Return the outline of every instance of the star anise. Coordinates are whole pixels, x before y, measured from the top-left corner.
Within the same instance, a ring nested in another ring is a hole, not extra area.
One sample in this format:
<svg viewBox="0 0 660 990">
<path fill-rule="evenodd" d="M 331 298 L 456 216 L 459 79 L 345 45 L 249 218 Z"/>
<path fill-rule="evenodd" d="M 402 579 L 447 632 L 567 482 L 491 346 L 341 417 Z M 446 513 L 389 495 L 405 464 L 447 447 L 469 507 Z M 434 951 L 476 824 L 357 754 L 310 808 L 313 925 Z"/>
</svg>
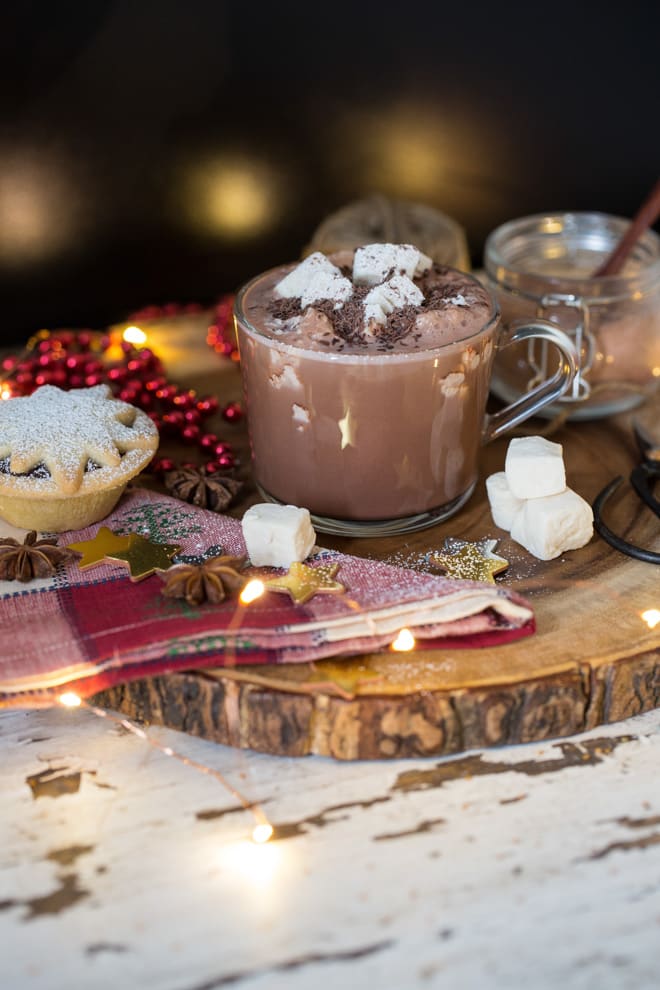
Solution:
<svg viewBox="0 0 660 990">
<path fill-rule="evenodd" d="M 80 558 L 81 554 L 66 547 L 57 547 L 57 540 L 53 538 L 37 540 L 37 532 L 31 531 L 26 536 L 22 544 L 12 538 L 0 538 L 0 580 L 28 582 L 35 578 L 45 578 L 54 574 L 58 566 Z"/>
<path fill-rule="evenodd" d="M 187 467 L 174 470 L 167 473 L 164 479 L 165 487 L 173 496 L 191 504 L 216 512 L 222 512 L 229 506 L 243 486 L 239 480 L 219 472 L 208 474 L 194 468 Z"/>
<path fill-rule="evenodd" d="M 211 558 L 199 565 L 189 564 L 176 565 L 161 575 L 164 582 L 163 595 L 174 598 L 184 598 L 190 605 L 198 605 L 206 601 L 217 604 L 234 593 L 240 591 L 246 583 L 247 579 L 241 572 L 246 556 L 238 557 L 224 555 Z"/>
</svg>

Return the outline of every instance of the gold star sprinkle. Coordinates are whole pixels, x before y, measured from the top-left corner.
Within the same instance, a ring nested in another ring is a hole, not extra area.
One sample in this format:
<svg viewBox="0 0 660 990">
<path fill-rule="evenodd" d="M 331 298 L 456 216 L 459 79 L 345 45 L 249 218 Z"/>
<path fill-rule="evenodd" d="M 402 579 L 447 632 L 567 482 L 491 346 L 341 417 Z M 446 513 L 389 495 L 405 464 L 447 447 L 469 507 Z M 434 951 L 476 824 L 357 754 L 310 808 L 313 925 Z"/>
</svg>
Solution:
<svg viewBox="0 0 660 990">
<path fill-rule="evenodd" d="M 339 564 L 325 565 L 311 567 L 299 562 L 295 562 L 290 565 L 288 573 L 281 577 L 273 578 L 264 582 L 267 591 L 272 591 L 289 593 L 294 603 L 299 604 L 305 603 L 318 593 L 340 594 L 346 591 L 345 586 L 333 579 L 339 568 Z"/>
<path fill-rule="evenodd" d="M 114 553 L 128 550 L 135 534 L 121 535 L 115 533 L 105 526 L 101 526 L 96 534 L 92 539 L 82 542 L 69 544 L 68 549 L 82 553 L 82 558 L 79 563 L 79 568 L 84 569 L 103 563 L 106 558 L 111 557 Z"/>
<path fill-rule="evenodd" d="M 449 578 L 478 581 L 495 584 L 494 576 L 508 568 L 510 562 L 492 552 L 497 545 L 497 540 L 485 540 L 470 542 L 448 537 L 445 541 L 444 550 L 430 553 L 427 558 L 429 564 L 445 573 Z"/>
<path fill-rule="evenodd" d="M 168 570 L 173 564 L 172 558 L 182 549 L 180 545 L 172 544 L 159 544 L 153 543 L 141 535 L 131 534 L 129 547 L 124 550 L 118 550 L 107 555 L 111 560 L 126 564 L 129 569 L 129 574 L 131 581 L 138 582 L 158 571 Z"/>
</svg>

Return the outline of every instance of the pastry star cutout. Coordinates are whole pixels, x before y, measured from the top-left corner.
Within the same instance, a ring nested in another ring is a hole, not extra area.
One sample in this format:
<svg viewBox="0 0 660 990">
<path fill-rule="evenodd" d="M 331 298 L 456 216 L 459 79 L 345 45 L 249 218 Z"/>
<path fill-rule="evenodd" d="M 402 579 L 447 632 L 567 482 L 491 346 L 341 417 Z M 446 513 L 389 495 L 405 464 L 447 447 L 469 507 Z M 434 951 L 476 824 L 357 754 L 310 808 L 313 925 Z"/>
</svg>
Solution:
<svg viewBox="0 0 660 990">
<path fill-rule="evenodd" d="M 495 585 L 494 575 L 507 569 L 509 562 L 493 552 L 497 544 L 498 540 L 482 540 L 475 542 L 470 542 L 448 537 L 445 542 L 443 551 L 436 551 L 429 554 L 427 558 L 429 564 L 445 573 L 448 578 L 479 581 Z"/>
<path fill-rule="evenodd" d="M 130 534 L 130 543 L 128 548 L 116 551 L 107 555 L 112 560 L 127 564 L 131 581 L 137 582 L 151 575 L 157 571 L 166 570 L 173 566 L 172 558 L 182 549 L 181 545 L 171 544 L 155 544 L 139 534 Z"/>
<path fill-rule="evenodd" d="M 101 526 L 93 538 L 82 542 L 69 544 L 67 548 L 82 553 L 82 558 L 79 562 L 80 569 L 85 569 L 102 563 L 107 557 L 111 557 L 114 553 L 125 551 L 129 548 L 131 541 L 134 537 L 134 534 L 122 535 L 116 534 L 107 527 Z"/>
<path fill-rule="evenodd" d="M 333 579 L 339 568 L 339 564 L 325 565 L 311 567 L 299 562 L 295 562 L 290 565 L 288 573 L 281 577 L 273 578 L 264 582 L 267 591 L 272 591 L 288 593 L 295 604 L 303 604 L 312 598 L 315 594 L 320 593 L 340 594 L 346 591 L 345 586 Z"/>
</svg>

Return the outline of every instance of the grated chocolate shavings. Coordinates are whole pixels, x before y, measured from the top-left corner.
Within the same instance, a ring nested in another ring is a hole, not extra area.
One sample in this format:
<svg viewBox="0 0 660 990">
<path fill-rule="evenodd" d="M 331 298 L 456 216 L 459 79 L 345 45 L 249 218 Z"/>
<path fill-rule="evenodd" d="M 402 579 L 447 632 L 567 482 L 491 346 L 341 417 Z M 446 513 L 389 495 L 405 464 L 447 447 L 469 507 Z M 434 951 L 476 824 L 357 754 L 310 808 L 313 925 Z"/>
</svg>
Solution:
<svg viewBox="0 0 660 990">
<path fill-rule="evenodd" d="M 408 335 L 414 325 L 418 312 L 418 307 L 412 305 L 408 305 L 393 311 L 389 316 L 383 330 L 383 335 L 389 341 L 396 341 Z"/>
<path fill-rule="evenodd" d="M 283 298 L 273 297 L 268 304 L 268 311 L 273 318 L 285 321 L 302 314 L 300 298 Z"/>
<path fill-rule="evenodd" d="M 364 305 L 363 300 L 371 288 L 364 286 L 356 286 L 351 297 L 340 307 L 335 310 L 334 303 L 330 300 L 325 300 L 315 303 L 314 308 L 326 315 L 333 326 L 334 336 L 332 342 L 336 347 L 341 341 L 355 345 L 365 345 L 362 331 L 364 316 Z"/>
</svg>

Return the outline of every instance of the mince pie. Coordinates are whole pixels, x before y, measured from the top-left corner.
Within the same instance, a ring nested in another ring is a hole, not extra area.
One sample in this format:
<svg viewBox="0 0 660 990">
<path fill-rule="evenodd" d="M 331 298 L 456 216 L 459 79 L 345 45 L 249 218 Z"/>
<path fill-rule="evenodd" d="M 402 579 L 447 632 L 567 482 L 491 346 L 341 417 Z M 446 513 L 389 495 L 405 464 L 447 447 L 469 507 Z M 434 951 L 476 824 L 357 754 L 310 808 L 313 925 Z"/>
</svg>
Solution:
<svg viewBox="0 0 660 990">
<path fill-rule="evenodd" d="M 113 398 L 107 385 L 67 391 L 46 384 L 30 395 L 0 402 L 0 516 L 15 526 L 31 530 L 57 532 L 83 528 L 107 516 L 113 509 L 129 481 L 149 463 L 158 447 L 158 432 L 151 420 L 144 412 L 127 403 Z"/>
</svg>

